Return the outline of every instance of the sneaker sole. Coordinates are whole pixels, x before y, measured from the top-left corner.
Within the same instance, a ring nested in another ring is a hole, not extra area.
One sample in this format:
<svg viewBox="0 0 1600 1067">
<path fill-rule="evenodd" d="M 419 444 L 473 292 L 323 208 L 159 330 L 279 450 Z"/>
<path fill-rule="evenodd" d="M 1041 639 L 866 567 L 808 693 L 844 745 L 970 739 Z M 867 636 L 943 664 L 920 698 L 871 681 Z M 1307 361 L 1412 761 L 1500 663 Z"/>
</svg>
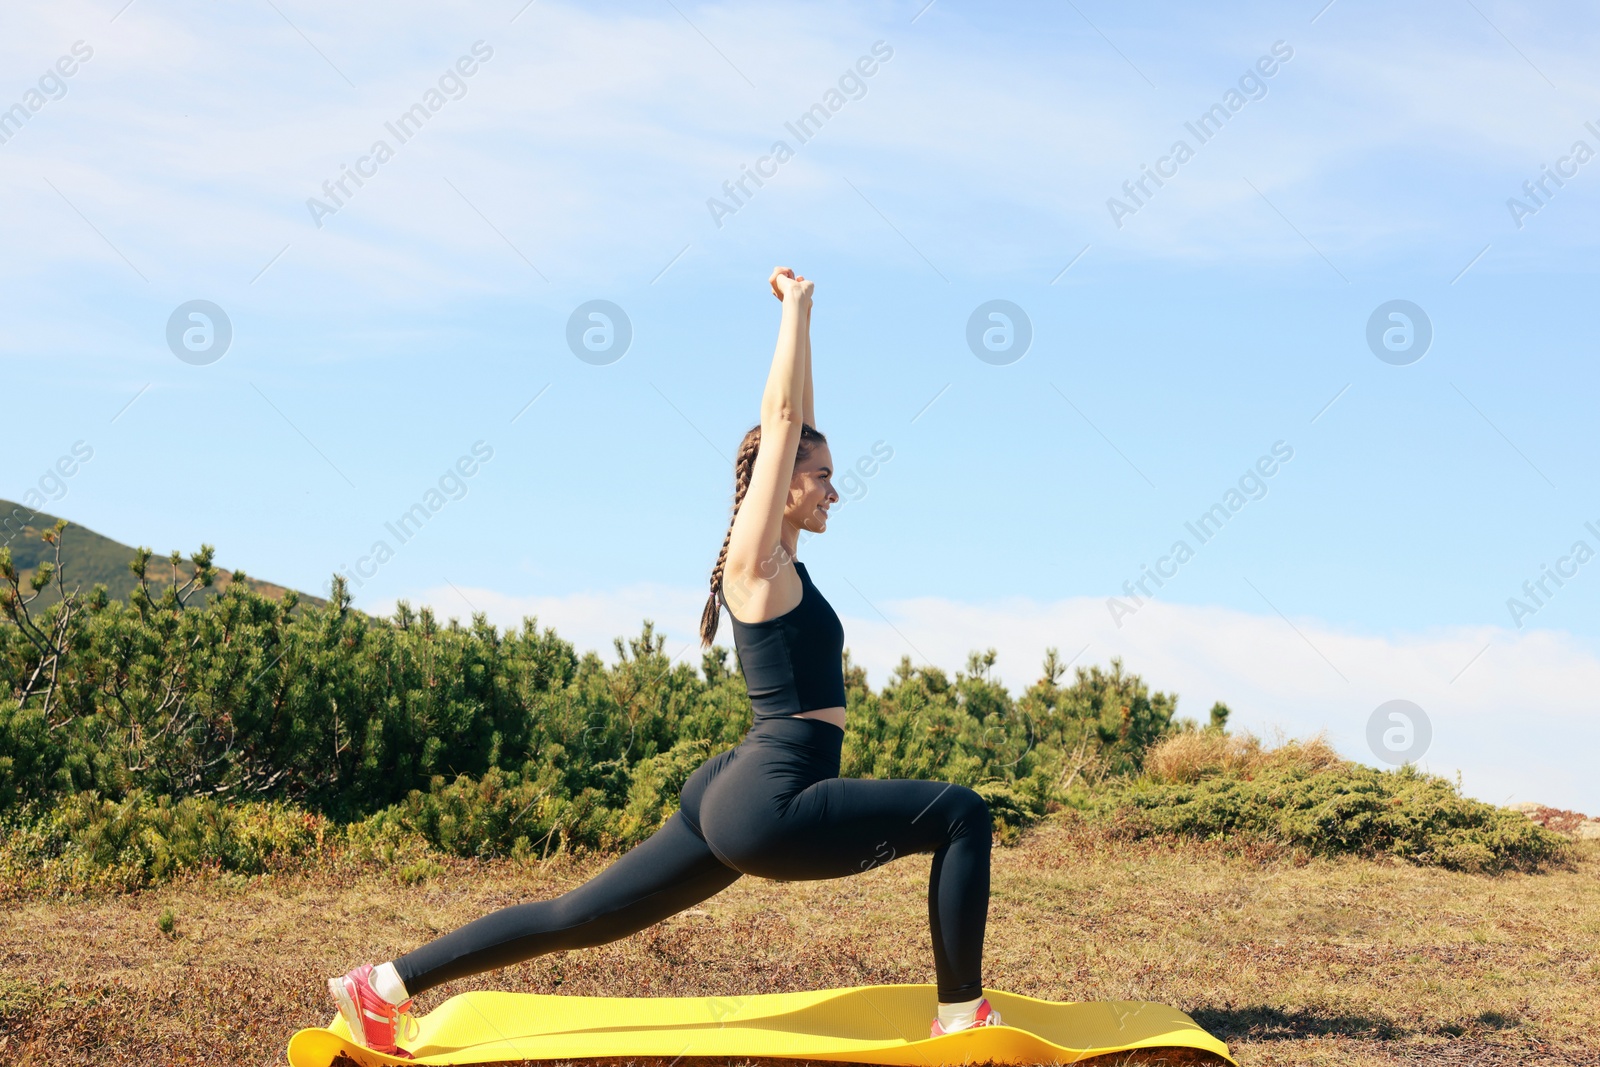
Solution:
<svg viewBox="0 0 1600 1067">
<path fill-rule="evenodd" d="M 328 978 L 328 988 L 356 1042 L 364 1047 L 370 1047 L 366 1037 L 364 1024 L 357 1006 L 344 987 L 344 978 Z"/>
</svg>

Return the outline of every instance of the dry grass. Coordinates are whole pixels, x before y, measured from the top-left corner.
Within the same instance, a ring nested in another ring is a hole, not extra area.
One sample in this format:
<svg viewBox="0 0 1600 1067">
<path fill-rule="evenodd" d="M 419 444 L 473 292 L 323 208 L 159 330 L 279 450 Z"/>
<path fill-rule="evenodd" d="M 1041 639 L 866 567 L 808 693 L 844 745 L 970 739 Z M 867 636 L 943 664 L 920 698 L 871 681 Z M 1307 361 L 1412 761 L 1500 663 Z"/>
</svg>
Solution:
<svg viewBox="0 0 1600 1067">
<path fill-rule="evenodd" d="M 1203 730 L 1172 735 L 1151 748 L 1144 760 L 1145 773 L 1153 780 L 1171 783 L 1193 782 L 1212 774 L 1247 777 L 1264 768 L 1297 766 L 1310 773 L 1333 769 L 1347 763 L 1320 733 L 1307 740 L 1284 740 L 1272 748 L 1264 747 L 1261 739 L 1247 732 L 1225 734 Z"/>
<path fill-rule="evenodd" d="M 1017 847 L 995 850 L 985 981 L 993 988 L 1059 1000 L 1142 999 L 1177 1005 L 1227 1041 L 1241 1063 L 1354 1067 L 1383 1064 L 1597 1064 L 1593 999 L 1600 976 L 1600 846 L 1582 842 L 1576 868 L 1543 875 L 1482 876 L 1356 860 L 1296 862 L 1190 844 L 1118 842 L 1074 820 L 1038 826 Z M 255 880 L 194 880 L 142 893 L 82 900 L 13 902 L 0 922 L 0 1064 L 33 1065 L 280 1064 L 291 1032 L 330 1016 L 321 979 L 362 960 L 384 959 L 500 905 L 560 893 L 601 869 L 607 858 L 591 857 L 536 866 L 459 864 L 415 887 L 372 873 L 349 884 L 332 870 Z M 582 995 L 714 995 L 933 980 L 923 892 L 930 858 L 913 855 L 849 879 L 796 884 L 744 879 L 705 904 L 622 941 L 586 952 L 560 953 L 419 997 L 422 1011 L 467 988 L 488 987 Z M 157 917 L 170 906 L 176 919 L 171 937 L 158 930 Z"/>
</svg>

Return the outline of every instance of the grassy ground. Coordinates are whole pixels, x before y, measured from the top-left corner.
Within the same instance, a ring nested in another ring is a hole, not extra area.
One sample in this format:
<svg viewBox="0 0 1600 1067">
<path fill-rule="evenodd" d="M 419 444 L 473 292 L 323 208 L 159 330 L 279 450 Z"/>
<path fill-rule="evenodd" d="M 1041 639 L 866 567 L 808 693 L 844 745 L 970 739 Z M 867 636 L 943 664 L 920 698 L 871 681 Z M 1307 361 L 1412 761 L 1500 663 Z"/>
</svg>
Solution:
<svg viewBox="0 0 1600 1067">
<path fill-rule="evenodd" d="M 1600 977 L 1600 843 L 1584 843 L 1576 869 L 1496 878 L 1378 863 L 1229 855 L 1208 846 L 1118 842 L 1084 826 L 1051 822 L 995 851 L 985 981 L 992 988 L 1056 1000 L 1140 999 L 1172 1003 L 1228 1042 L 1239 1062 L 1250 1065 L 1505 1064 L 1600 1064 L 1600 1039 L 1590 1029 Z M 498 906 L 561 893 L 610 862 L 591 857 L 536 865 L 461 863 L 413 887 L 376 871 L 352 877 L 331 869 L 264 879 L 195 879 L 145 893 L 68 901 L 12 901 L 0 916 L 0 1063 L 18 1065 L 282 1064 L 289 1035 L 331 1017 L 322 979 L 361 961 L 385 959 Z M 608 947 L 548 957 L 419 997 L 421 1012 L 465 988 L 487 987 L 578 995 L 726 995 L 933 980 L 925 908 L 929 856 L 909 856 L 846 880 L 781 884 L 745 878 L 700 907 Z M 165 907 L 177 918 L 170 937 L 156 923 Z"/>
</svg>

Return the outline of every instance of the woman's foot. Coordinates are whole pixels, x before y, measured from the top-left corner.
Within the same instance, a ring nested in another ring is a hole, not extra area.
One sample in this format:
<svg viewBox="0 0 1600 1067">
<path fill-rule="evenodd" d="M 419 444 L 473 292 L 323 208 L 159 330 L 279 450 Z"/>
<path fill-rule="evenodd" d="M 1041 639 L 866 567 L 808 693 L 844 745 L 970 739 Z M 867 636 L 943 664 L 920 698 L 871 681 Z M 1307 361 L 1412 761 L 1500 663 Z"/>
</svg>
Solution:
<svg viewBox="0 0 1600 1067">
<path fill-rule="evenodd" d="M 957 1013 L 947 1029 L 942 1020 L 936 1017 L 932 1024 L 930 1036 L 936 1037 L 974 1027 L 1003 1025 L 1000 1014 L 990 1004 L 986 997 L 980 1000 L 970 1022 L 965 1022 L 965 1013 Z"/>
<path fill-rule="evenodd" d="M 415 1035 L 416 1021 L 410 1013 L 411 998 L 396 1006 L 374 990 L 372 983 L 373 966 L 365 963 L 341 977 L 328 979 L 328 987 L 355 1041 L 377 1052 L 404 1058 L 411 1058 L 411 1054 L 397 1045 L 397 1038 L 408 1039 Z M 405 1031 L 403 1035 L 396 1032 L 403 1027 Z"/>
</svg>

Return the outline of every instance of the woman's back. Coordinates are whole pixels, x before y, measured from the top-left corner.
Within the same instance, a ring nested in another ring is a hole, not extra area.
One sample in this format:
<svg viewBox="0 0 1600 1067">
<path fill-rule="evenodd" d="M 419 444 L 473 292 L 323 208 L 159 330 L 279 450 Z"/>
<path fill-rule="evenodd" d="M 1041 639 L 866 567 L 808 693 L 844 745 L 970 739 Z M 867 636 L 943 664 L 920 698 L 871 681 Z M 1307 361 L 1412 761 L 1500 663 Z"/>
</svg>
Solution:
<svg viewBox="0 0 1600 1067">
<path fill-rule="evenodd" d="M 794 608 L 774 618 L 754 623 L 741 622 L 729 611 L 736 648 L 756 719 L 845 706 L 846 700 L 843 672 L 844 631 L 838 616 L 812 582 L 804 564 L 795 559 L 794 566 L 803 586 L 801 600 Z"/>
</svg>

